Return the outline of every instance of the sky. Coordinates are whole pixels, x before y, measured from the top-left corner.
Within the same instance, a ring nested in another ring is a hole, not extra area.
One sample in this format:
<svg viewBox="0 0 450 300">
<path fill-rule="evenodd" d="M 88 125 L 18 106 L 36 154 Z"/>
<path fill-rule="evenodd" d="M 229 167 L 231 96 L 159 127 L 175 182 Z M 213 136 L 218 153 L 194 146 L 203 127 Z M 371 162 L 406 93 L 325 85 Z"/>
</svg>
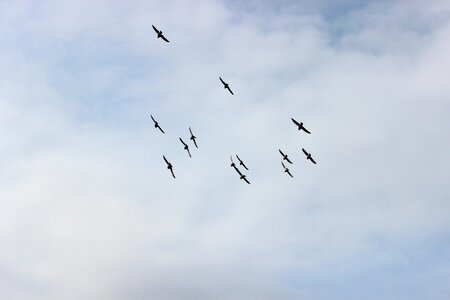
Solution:
<svg viewBox="0 0 450 300">
<path fill-rule="evenodd" d="M 413 1 L 284 1 L 156 0 L 152 1 L 84 0 L 0 0 L 0 298 L 5 299 L 106 299 L 110 300 L 173 299 L 388 299 L 448 299 L 450 295 L 450 136 L 450 2 L 443 0 Z M 252 184 L 247 185 L 230 166 L 229 156 L 238 154 L 250 169 L 244 172 Z M 292 160 L 292 178 L 284 174 L 278 149 L 282 149 Z M 189 141 L 189 126 L 197 137 L 198 150 L 190 142 L 191 160 L 177 138 Z M 290 118 L 303 122 L 311 134 L 299 133 Z M 173 163 L 176 179 L 172 178 L 161 156 L 165 155 Z M 163 31 L 170 44 L 156 38 L 152 25 Z M 318 165 L 307 162 L 301 148 L 311 152 Z M 154 129 L 150 114 L 158 120 L 166 135 Z M 223 89 L 219 76 L 230 84 L 235 96 Z"/>
</svg>

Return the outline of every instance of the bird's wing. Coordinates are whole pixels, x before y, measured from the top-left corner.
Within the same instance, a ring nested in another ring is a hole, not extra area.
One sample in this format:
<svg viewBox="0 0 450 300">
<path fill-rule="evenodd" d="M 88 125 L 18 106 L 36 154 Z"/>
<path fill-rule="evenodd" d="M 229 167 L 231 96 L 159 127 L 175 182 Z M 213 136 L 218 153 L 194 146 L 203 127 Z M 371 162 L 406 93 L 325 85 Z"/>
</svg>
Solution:
<svg viewBox="0 0 450 300">
<path fill-rule="evenodd" d="M 284 153 L 279 149 L 280 154 L 283 156 L 284 156 Z"/>
<path fill-rule="evenodd" d="M 240 163 L 242 163 L 242 161 L 236 153 L 236 156 Z"/>
<path fill-rule="evenodd" d="M 242 161 L 242 166 L 247 170 L 249 170 L 243 162 Z"/>
<path fill-rule="evenodd" d="M 165 160 L 166 164 L 169 164 L 168 160 L 166 159 L 164 155 L 163 154 L 164 162 Z"/>
<path fill-rule="evenodd" d="M 303 153 L 306 155 L 308 155 L 308 153 L 303 147 L 302 149 Z"/>
<path fill-rule="evenodd" d="M 233 155 L 230 155 L 230 159 L 233 164 L 234 162 L 232 156 Z"/>
<path fill-rule="evenodd" d="M 289 176 L 293 178 L 292 174 L 288 171 L 286 172 L 290 175 Z"/>
<path fill-rule="evenodd" d="M 219 78 L 223 85 L 227 85 L 226 84 L 220 76 Z"/>
<path fill-rule="evenodd" d="M 232 95 L 234 95 L 234 94 L 230 88 L 229 86 L 228 88 L 227 88 Z"/>
<path fill-rule="evenodd" d="M 310 134 L 310 131 L 309 131 L 304 127 L 301 128 L 307 133 Z"/>
<path fill-rule="evenodd" d="M 198 147 L 195 139 L 193 139 L 194 144 L 196 147 L 197 149 Z"/>
<path fill-rule="evenodd" d="M 191 136 L 193 136 L 193 134 L 190 126 L 189 129 Z"/>
<path fill-rule="evenodd" d="M 159 31 L 153 24 L 152 26 L 153 28 L 156 33 L 159 33 Z"/>
<path fill-rule="evenodd" d="M 189 155 L 189 157 L 192 157 L 190 151 L 188 147 L 187 150 L 187 151 Z"/>
<path fill-rule="evenodd" d="M 295 125 L 296 124 L 297 126 L 301 126 L 300 125 L 295 119 L 291 118 L 291 119 Z"/>
<path fill-rule="evenodd" d="M 310 159 L 315 165 L 316 163 L 312 157 L 310 157 Z"/>
<path fill-rule="evenodd" d="M 185 142 L 180 138 L 179 139 L 184 146 L 186 146 Z"/>
<path fill-rule="evenodd" d="M 157 126 L 162 133 L 165 134 L 165 133 L 162 128 L 158 125 L 159 126 Z"/>
<path fill-rule="evenodd" d="M 235 166 L 234 167 L 234 168 L 239 175 L 242 176 L 242 174 L 239 169 Z"/>
<path fill-rule="evenodd" d="M 292 161 L 288 158 L 285 159 L 291 164 L 293 164 Z"/>
<path fill-rule="evenodd" d="M 245 176 L 243 179 L 247 184 L 251 184 L 250 183 Z"/>
<path fill-rule="evenodd" d="M 287 169 L 283 162 L 281 162 L 282 165 L 285 170 Z"/>
<path fill-rule="evenodd" d="M 171 173 L 174 179 L 175 178 L 176 178 L 174 173 L 173 168 L 170 168 Z"/>
<path fill-rule="evenodd" d="M 169 40 L 163 35 L 161 35 L 161 38 L 165 41 L 169 43 Z"/>
<path fill-rule="evenodd" d="M 156 123 L 156 120 L 154 119 L 152 115 L 151 114 L 151 119 L 154 120 L 152 121 Z"/>
</svg>

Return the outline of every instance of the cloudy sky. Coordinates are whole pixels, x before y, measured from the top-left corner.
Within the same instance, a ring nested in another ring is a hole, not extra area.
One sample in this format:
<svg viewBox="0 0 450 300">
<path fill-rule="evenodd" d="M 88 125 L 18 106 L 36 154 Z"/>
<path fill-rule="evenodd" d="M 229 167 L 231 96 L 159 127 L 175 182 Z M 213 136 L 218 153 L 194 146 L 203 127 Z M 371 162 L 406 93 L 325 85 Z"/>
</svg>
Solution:
<svg viewBox="0 0 450 300">
<path fill-rule="evenodd" d="M 0 0 L 0 299 L 133 299 L 388 299 L 448 299 L 450 294 L 450 121 L 450 3 L 446 1 L 316 1 L 158 0 L 146 1 L 92 0 Z M 245 184 L 229 165 L 229 155 L 237 153 L 247 163 L 250 185 Z M 189 125 L 198 138 L 199 149 L 191 149 L 193 157 L 189 159 L 178 138 L 189 141 Z M 282 171 L 279 148 L 291 156 L 293 180 Z M 298 132 L 290 118 L 303 121 L 312 134 Z M 163 154 L 173 163 L 177 178 L 173 180 L 162 159 Z M 229 82 L 236 95 L 230 95 L 219 82 L 219 75 Z M 318 164 L 313 166 L 301 152 L 302 146 L 312 153 Z M 157 39 L 152 24 L 162 30 L 171 43 Z M 161 123 L 166 135 L 154 129 L 150 113 Z"/>
</svg>

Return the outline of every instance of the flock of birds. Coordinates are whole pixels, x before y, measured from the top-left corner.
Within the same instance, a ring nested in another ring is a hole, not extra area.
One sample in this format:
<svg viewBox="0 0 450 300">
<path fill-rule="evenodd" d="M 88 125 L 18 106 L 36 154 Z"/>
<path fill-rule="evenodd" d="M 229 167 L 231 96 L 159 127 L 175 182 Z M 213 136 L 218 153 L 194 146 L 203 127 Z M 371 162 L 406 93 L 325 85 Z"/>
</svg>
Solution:
<svg viewBox="0 0 450 300">
<path fill-rule="evenodd" d="M 294 163 L 289 159 L 288 155 L 284 153 L 280 148 L 279 151 L 282 157 L 281 164 L 285 172 L 292 178 L 294 178 L 288 167 L 284 164 L 283 160 L 290 164 Z M 232 156 L 230 155 L 231 164 L 230 165 L 239 175 L 241 180 L 244 180 L 248 185 L 250 182 L 245 174 L 243 174 L 234 161 Z M 308 134 L 312 133 L 304 127 L 303 122 L 299 122 L 292 118 L 291 117 L 292 122 L 296 125 L 299 131 L 301 130 Z M 169 44 L 169 40 L 164 36 L 162 31 L 157 29 L 153 24 L 152 27 L 157 34 L 157 38 L 160 38 Z M 176 179 L 174 171 L 173 166 L 163 154 L 163 158 L 167 166 L 167 169 L 170 170 L 172 176 Z M 191 127 L 189 127 L 190 136 L 190 140 L 192 141 L 196 148 L 199 148 L 196 141 L 197 137 L 193 133 Z M 316 165 L 316 161 L 312 157 L 311 153 L 307 152 L 303 147 L 302 151 L 305 155 L 307 160 L 309 160 Z M 181 137 L 179 139 L 183 146 L 183 149 L 186 150 L 190 158 L 193 158 L 189 149 L 189 145 L 185 143 Z M 233 96 L 234 94 L 229 85 L 220 77 L 218 78 L 223 85 L 224 89 L 228 90 Z M 165 134 L 164 130 L 160 126 L 158 122 L 156 121 L 152 115 L 150 115 L 154 123 L 154 127 L 159 130 L 164 134 Z M 249 170 L 248 168 L 236 153 L 236 157 L 239 162 L 239 166 L 242 166 L 245 170 Z"/>
</svg>

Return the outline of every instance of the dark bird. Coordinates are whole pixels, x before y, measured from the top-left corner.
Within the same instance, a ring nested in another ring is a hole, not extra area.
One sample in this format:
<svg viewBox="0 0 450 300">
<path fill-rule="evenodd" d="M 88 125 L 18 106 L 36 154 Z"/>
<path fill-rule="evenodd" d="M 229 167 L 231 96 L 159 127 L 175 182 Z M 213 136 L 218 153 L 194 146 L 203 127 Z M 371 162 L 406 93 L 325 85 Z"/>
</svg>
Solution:
<svg viewBox="0 0 450 300">
<path fill-rule="evenodd" d="M 220 76 L 219 78 L 220 80 L 224 86 L 225 89 L 228 89 L 231 94 L 234 95 L 234 94 L 227 83 L 223 81 L 223 80 Z"/>
<path fill-rule="evenodd" d="M 292 163 L 288 157 L 288 155 L 283 153 L 279 148 L 279 151 L 283 158 L 283 160 L 285 160 L 291 164 L 292 164 Z"/>
<path fill-rule="evenodd" d="M 230 166 L 234 168 L 236 171 L 237 172 L 241 175 L 242 175 L 238 168 L 237 169 L 236 165 L 233 160 L 232 156 L 230 154 L 230 158 L 231 162 Z"/>
<path fill-rule="evenodd" d="M 190 126 L 189 129 L 191 135 L 190 140 L 192 140 L 194 144 L 196 147 L 197 149 L 198 147 L 196 141 L 196 139 L 197 137 L 193 135 L 191 128 Z"/>
<path fill-rule="evenodd" d="M 293 178 L 293 177 L 289 170 L 284 164 L 282 161 L 281 163 L 284 169 L 284 173 L 285 171 L 289 176 Z"/>
<path fill-rule="evenodd" d="M 190 158 L 191 156 L 190 151 L 188 146 L 180 137 L 179 139 L 184 146 L 184 149 L 187 150 L 187 151 L 189 155 Z"/>
<path fill-rule="evenodd" d="M 236 155 L 237 159 L 239 160 L 239 164 L 245 168 L 247 170 L 249 170 L 245 165 L 243 161 L 239 158 L 237 154 Z"/>
<path fill-rule="evenodd" d="M 163 134 L 165 133 L 159 125 L 159 123 L 154 119 L 152 115 L 151 114 L 151 119 L 152 119 L 154 123 L 154 127 L 159 129 Z"/>
<path fill-rule="evenodd" d="M 246 183 L 250 184 L 250 183 L 246 177 L 246 175 L 242 174 L 239 170 L 238 168 L 234 167 L 237 172 L 240 176 L 240 179 L 245 181 Z"/>
<path fill-rule="evenodd" d="M 152 26 L 153 28 L 157 34 L 157 38 L 161 38 L 165 41 L 169 43 L 169 39 L 168 41 L 164 35 L 163 35 L 162 31 L 158 30 L 153 24 Z"/>
<path fill-rule="evenodd" d="M 309 154 L 303 147 L 302 149 L 303 153 L 307 156 L 307 159 L 311 160 L 315 165 L 316 163 L 312 157 L 310 152 Z"/>
<path fill-rule="evenodd" d="M 175 178 L 175 174 L 174 173 L 172 164 L 166 159 L 164 155 L 163 156 L 165 163 L 166 161 L 167 167 L 169 170 L 170 170 L 173 177 L 174 178 Z"/>
<path fill-rule="evenodd" d="M 302 130 L 309 134 L 311 133 L 303 126 L 303 122 L 300 122 L 300 123 L 295 120 L 296 119 L 291 118 L 291 119 L 295 125 L 296 124 L 298 126 L 298 130 Z"/>
</svg>

